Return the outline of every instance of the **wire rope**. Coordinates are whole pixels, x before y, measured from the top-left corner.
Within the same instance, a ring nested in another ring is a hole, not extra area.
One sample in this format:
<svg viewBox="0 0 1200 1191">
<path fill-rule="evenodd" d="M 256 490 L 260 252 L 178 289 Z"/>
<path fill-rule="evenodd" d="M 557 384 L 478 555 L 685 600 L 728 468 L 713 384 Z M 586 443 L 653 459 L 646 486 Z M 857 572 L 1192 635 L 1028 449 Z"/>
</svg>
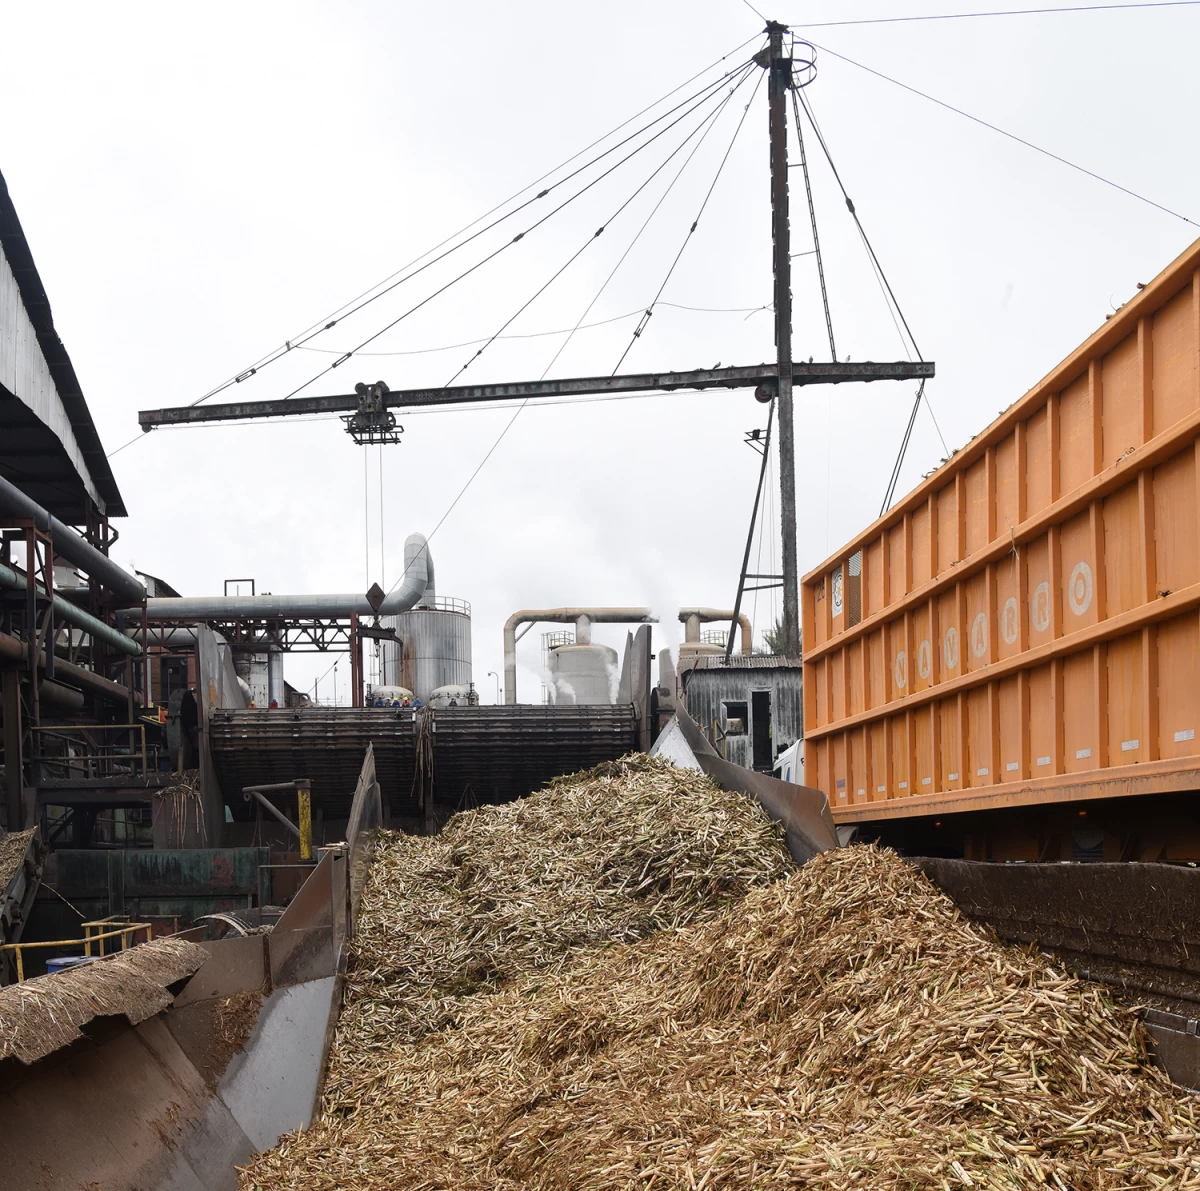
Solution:
<svg viewBox="0 0 1200 1191">
<path fill-rule="evenodd" d="M 806 29 L 967 19 L 998 17 L 1126 10 L 1151 9 L 1193 6 L 1200 4 L 1200 0 L 1148 0 L 1146 2 L 1004 10 L 912 15 L 896 17 L 865 18 L 835 21 L 796 23 L 796 28 Z"/>
<path fill-rule="evenodd" d="M 759 38 L 757 34 L 741 43 L 547 172 L 521 188 L 486 212 L 345 303 L 295 336 L 197 399 L 193 404 L 198 404 L 235 384 L 240 383 L 302 344 L 341 321 L 394 288 L 381 289 L 394 279 L 508 205 L 535 186 L 539 185 L 649 112 Z M 620 146 L 619 143 L 566 177 L 553 184 L 553 189 L 589 167 Z M 542 196 L 538 195 L 507 214 L 475 235 L 482 234 Z M 635 137 L 676 109 L 671 109 L 626 140 Z M 449 251 L 455 251 L 470 241 L 465 240 Z M 381 291 L 370 297 L 377 290 Z"/>
<path fill-rule="evenodd" d="M 918 345 L 866 232 L 834 162 L 829 148 L 810 106 L 802 95 L 797 99 L 808 118 L 854 222 L 885 295 L 885 303 L 891 313 L 894 309 L 893 322 L 898 318 L 918 359 L 924 360 Z M 890 506 L 911 438 L 917 412 L 923 400 L 946 453 L 950 453 L 926 392 L 925 380 L 921 380 L 919 385 L 885 495 L 881 515 Z M 902 344 L 905 337 L 901 334 Z"/>
<path fill-rule="evenodd" d="M 636 342 L 641 336 L 653 313 L 654 308 L 665 289 L 694 233 L 728 161 L 754 99 L 765 75 L 765 70 L 759 77 L 750 98 L 745 107 L 698 212 L 686 235 L 653 300 L 650 304 L 629 342 L 613 370 L 612 375 L 615 375 Z"/>
<path fill-rule="evenodd" d="M 794 86 L 791 91 L 793 111 L 799 152 L 810 218 L 817 269 L 832 362 L 836 363 L 838 359 L 836 349 L 818 232 L 818 227 L 803 136 L 797 97 L 797 91 Z"/>
<path fill-rule="evenodd" d="M 728 73 L 705 89 L 701 98 L 680 116 L 630 152 L 553 209 L 512 238 L 454 277 L 332 363 L 286 395 L 284 399 L 289 399 L 354 356 L 358 352 L 436 298 L 521 241 L 657 140 L 712 99 L 716 88 L 722 86 L 730 75 L 752 68 L 750 63 Z"/>
<path fill-rule="evenodd" d="M 423 549 L 427 549 L 428 542 L 432 540 L 432 539 L 440 529 L 465 494 L 472 485 L 477 477 L 505 438 L 521 414 L 529 403 L 532 398 L 526 397 L 517 407 L 513 413 L 512 417 L 508 420 L 480 462 L 468 478 L 445 511 L 434 526 L 430 533 L 426 539 L 426 545 Z M 389 591 L 394 589 L 400 582 L 403 579 L 404 575 L 407 571 L 407 565 Z M 662 167 L 660 166 L 650 178 L 645 181 L 639 189 L 643 189 L 654 176 L 659 172 L 660 172 Z M 726 99 L 725 103 L 727 103 L 729 98 L 731 98 L 733 93 L 735 93 L 743 79 L 735 86 L 731 92 L 730 96 Z M 738 129 L 739 131 L 745 118 L 745 113 L 744 111 L 742 117 L 738 125 Z M 729 151 L 727 148 L 725 158 L 723 158 L 721 167 L 723 169 L 724 161 L 728 159 Z M 626 201 L 626 203 L 622 205 L 622 209 L 627 206 L 629 201 L 632 201 L 632 196 L 631 199 Z M 709 187 L 708 195 L 711 195 L 713 186 Z M 420 556 L 421 551 L 418 551 L 413 561 L 415 562 L 415 558 Z M 756 84 L 754 93 L 757 93 L 758 83 Z M 718 169 L 717 178 L 720 176 L 721 169 Z M 735 130 L 734 139 L 736 141 L 737 132 Z M 592 242 L 590 240 L 582 247 L 587 248 L 587 243 Z M 549 365 L 548 365 L 545 371 L 549 371 Z M 701 208 L 701 214 L 703 211 L 703 205 Z M 732 148 L 732 142 L 731 140 L 730 149 Z M 671 156 L 672 158 L 675 154 L 673 152 Z M 707 197 L 706 195 L 705 203 L 707 203 Z M 715 187 L 716 178 L 713 184 Z M 678 148 L 674 151 L 678 153 Z M 568 261 L 568 266 L 572 261 Z M 557 358 L 558 353 L 556 353 L 555 358 Z M 748 103 L 747 109 L 748 111 L 749 104 Z M 722 103 L 722 110 L 724 106 Z M 543 376 L 546 375 L 544 371 Z M 580 249 L 581 252 L 584 249 Z M 753 99 L 753 94 L 751 100 Z"/>
<path fill-rule="evenodd" d="M 1199 222 L 1154 200 L 1078 164 L 962 109 L 835 51 L 813 43 L 817 49 L 855 67 L 1009 139 L 1143 203 L 1194 226 L 1200 226 Z"/>
<path fill-rule="evenodd" d="M 708 132 L 724 111 L 732 97 L 749 76 L 749 71 L 755 69 L 752 65 L 745 69 L 725 99 L 697 125 L 615 210 L 605 221 L 553 275 L 501 325 L 498 331 L 487 340 L 450 378 L 444 387 L 448 388 L 464 372 L 557 280 L 636 199 L 702 129 L 704 133 L 694 148 L 699 148 Z M 547 370 L 565 347 L 565 342 L 559 349 Z M 685 161 L 684 168 L 691 159 L 690 155 Z"/>
<path fill-rule="evenodd" d="M 675 174 L 631 241 L 602 284 L 543 372 L 540 379 L 544 379 L 578 331 L 584 328 L 583 321 L 594 307 L 626 260 L 700 149 L 738 88 L 745 82 L 744 77 L 730 92 L 679 169 Z M 639 310 L 631 313 L 628 317 L 641 314 Z"/>
</svg>

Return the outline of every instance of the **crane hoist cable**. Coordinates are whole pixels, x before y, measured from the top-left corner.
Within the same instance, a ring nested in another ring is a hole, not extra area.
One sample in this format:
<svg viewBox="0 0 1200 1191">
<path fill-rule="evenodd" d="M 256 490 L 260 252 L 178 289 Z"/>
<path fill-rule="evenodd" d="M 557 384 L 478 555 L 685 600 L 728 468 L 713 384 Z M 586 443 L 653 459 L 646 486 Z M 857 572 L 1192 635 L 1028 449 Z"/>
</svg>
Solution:
<svg viewBox="0 0 1200 1191">
<path fill-rule="evenodd" d="M 427 550 L 428 542 L 432 540 L 454 509 L 471 486 L 484 467 L 498 448 L 511 429 L 517 419 L 528 404 L 529 399 L 525 398 L 517 407 L 514 411 L 512 416 L 506 423 L 484 456 L 463 485 L 450 504 L 431 530 L 426 539 L 426 545 L 422 547 L 422 551 Z M 653 178 L 676 154 L 682 146 L 681 144 L 663 164 L 658 167 L 650 177 L 646 179 L 638 189 L 618 210 L 617 214 L 627 206 L 640 190 L 644 189 L 645 187 Z M 567 261 L 565 265 L 538 292 L 539 294 L 552 283 L 555 278 L 560 275 L 565 268 L 569 266 L 595 238 L 596 233 L 588 239 L 575 255 Z M 722 160 L 721 166 L 717 172 L 717 176 L 710 187 L 705 199 L 706 204 L 708 200 L 708 196 L 710 196 L 726 160 L 728 160 L 729 152 L 732 148 L 733 141 L 731 141 L 729 147 L 726 151 L 725 157 Z M 418 551 L 416 556 L 408 564 L 394 582 L 389 590 L 389 594 L 402 580 L 408 569 L 421 555 L 421 551 Z M 725 106 L 732 97 L 745 78 L 742 78 L 722 103 L 720 110 L 724 110 Z M 734 140 L 736 140 L 737 132 L 741 127 L 745 119 L 745 110 L 743 113 L 734 134 Z M 759 81 L 755 86 L 755 94 L 757 90 L 761 82 L 761 75 Z M 748 71 L 745 77 L 750 76 Z M 711 123 L 707 127 L 712 128 Z M 703 213 L 703 205 L 700 212 Z M 546 371 L 550 370 L 548 365 Z M 534 294 L 535 299 L 538 294 Z M 687 144 L 686 140 L 682 143 Z M 703 123 L 700 127 L 704 127 Z M 531 298 L 530 301 L 535 300 Z M 751 103 L 753 98 L 752 94 Z"/>
</svg>

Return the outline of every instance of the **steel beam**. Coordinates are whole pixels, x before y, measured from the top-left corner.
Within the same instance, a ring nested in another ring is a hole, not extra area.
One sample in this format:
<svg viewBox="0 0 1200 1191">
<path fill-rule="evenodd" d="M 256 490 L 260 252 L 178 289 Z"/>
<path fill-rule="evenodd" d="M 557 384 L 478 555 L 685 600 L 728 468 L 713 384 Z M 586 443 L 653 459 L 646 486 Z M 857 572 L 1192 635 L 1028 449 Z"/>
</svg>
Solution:
<svg viewBox="0 0 1200 1191">
<path fill-rule="evenodd" d="M 750 366 L 671 372 L 391 391 L 384 400 L 388 408 L 401 409 L 486 402 L 692 389 L 778 387 L 777 365 L 763 364 Z M 361 397 L 353 394 L 265 401 L 218 403 L 141 411 L 137 417 L 144 432 L 161 426 L 355 412 Z M 931 378 L 934 374 L 933 362 L 835 362 L 793 363 L 792 385 L 829 384 Z"/>
</svg>

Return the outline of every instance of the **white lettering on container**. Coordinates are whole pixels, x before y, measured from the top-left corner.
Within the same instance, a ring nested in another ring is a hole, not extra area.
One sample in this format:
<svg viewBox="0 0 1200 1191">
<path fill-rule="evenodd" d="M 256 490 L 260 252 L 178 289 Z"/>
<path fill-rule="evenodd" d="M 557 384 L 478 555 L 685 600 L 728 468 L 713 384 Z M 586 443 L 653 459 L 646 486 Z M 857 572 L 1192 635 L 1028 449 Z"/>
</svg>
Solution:
<svg viewBox="0 0 1200 1191">
<path fill-rule="evenodd" d="M 958 772 L 953 772 L 948 774 L 948 781 L 957 781 L 961 775 Z"/>
<path fill-rule="evenodd" d="M 865 796 L 865 788 L 860 788 L 856 791 L 858 796 Z"/>
<path fill-rule="evenodd" d="M 977 768 L 977 776 L 986 776 L 989 774 L 989 770 L 987 767 Z"/>
<path fill-rule="evenodd" d="M 1084 561 L 1080 561 L 1075 565 L 1068 582 L 1067 592 L 1070 609 L 1076 616 L 1081 616 L 1087 611 L 1091 604 L 1093 596 L 1093 578 L 1091 569 L 1088 563 Z"/>
<path fill-rule="evenodd" d="M 877 793 L 886 793 L 886 785 L 879 785 L 876 789 Z"/>
<path fill-rule="evenodd" d="M 1140 745 L 1140 740 L 1136 738 L 1135 739 L 1127 740 L 1122 742 L 1120 747 L 1122 752 L 1127 752 L 1136 751 Z"/>
<path fill-rule="evenodd" d="M 895 684 L 898 689 L 902 689 L 906 687 L 907 679 L 907 660 L 905 651 L 901 650 L 896 656 L 894 668 L 894 676 Z"/>
<path fill-rule="evenodd" d="M 1173 738 L 1176 743 L 1192 740 L 1196 737 L 1194 728 L 1187 729 L 1175 732 Z"/>
<path fill-rule="evenodd" d="M 972 652 L 977 659 L 984 657 L 987 651 L 988 643 L 988 623 L 986 614 L 980 611 L 974 619 L 972 626 L 971 635 Z"/>
<path fill-rule="evenodd" d="M 1049 756 L 1037 757 L 1036 764 L 1039 766 L 1043 766 L 1051 764 L 1051 757 Z"/>
<path fill-rule="evenodd" d="M 931 777 L 922 777 L 922 785 L 930 785 L 932 780 Z"/>
<path fill-rule="evenodd" d="M 1076 759 L 1086 759 L 1091 757 L 1093 751 L 1089 748 L 1076 750 L 1075 755 Z"/>
<path fill-rule="evenodd" d="M 929 680 L 932 672 L 932 652 L 929 640 L 922 640 L 918 648 L 918 672 L 920 677 L 924 680 Z"/>
<path fill-rule="evenodd" d="M 907 789 L 908 785 L 907 781 L 903 781 L 898 783 L 898 789 Z"/>
<path fill-rule="evenodd" d="M 1031 599 L 1031 612 L 1034 628 L 1039 632 L 1045 632 L 1050 626 L 1050 591 L 1048 581 L 1044 580 L 1036 586 Z"/>
<path fill-rule="evenodd" d="M 947 669 L 954 669 L 958 664 L 958 638 L 957 629 L 952 626 L 945 631 L 943 648 L 945 665 Z"/>
<path fill-rule="evenodd" d="M 1016 597 L 1009 597 L 1004 604 L 1001 614 L 1001 634 L 1006 644 L 1012 645 L 1016 642 L 1018 633 L 1018 611 Z"/>
<path fill-rule="evenodd" d="M 1020 767 L 1019 762 L 1009 762 L 1006 766 L 1006 772 L 1013 772 L 1019 770 Z"/>
</svg>

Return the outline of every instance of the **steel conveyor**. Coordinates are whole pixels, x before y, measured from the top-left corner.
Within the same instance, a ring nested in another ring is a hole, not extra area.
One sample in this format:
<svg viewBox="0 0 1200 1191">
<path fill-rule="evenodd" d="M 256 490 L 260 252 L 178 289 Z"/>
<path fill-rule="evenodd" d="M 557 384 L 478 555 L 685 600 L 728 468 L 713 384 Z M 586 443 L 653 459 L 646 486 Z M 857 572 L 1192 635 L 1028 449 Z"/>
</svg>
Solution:
<svg viewBox="0 0 1200 1191">
<path fill-rule="evenodd" d="M 221 786 L 227 793 L 252 784 L 282 782 L 305 776 L 312 781 L 313 810 L 321 809 L 326 819 L 345 819 L 367 744 L 373 745 L 377 775 L 385 802 L 394 816 L 416 815 L 414 713 L 411 708 L 345 708 L 223 710 L 214 712 L 209 726 L 211 752 Z M 483 706 L 443 709 L 435 712 L 434 751 L 434 784 L 436 803 L 451 809 L 463 804 L 508 802 L 538 789 L 551 778 L 621 756 L 637 747 L 637 724 L 632 706 Z"/>
</svg>

